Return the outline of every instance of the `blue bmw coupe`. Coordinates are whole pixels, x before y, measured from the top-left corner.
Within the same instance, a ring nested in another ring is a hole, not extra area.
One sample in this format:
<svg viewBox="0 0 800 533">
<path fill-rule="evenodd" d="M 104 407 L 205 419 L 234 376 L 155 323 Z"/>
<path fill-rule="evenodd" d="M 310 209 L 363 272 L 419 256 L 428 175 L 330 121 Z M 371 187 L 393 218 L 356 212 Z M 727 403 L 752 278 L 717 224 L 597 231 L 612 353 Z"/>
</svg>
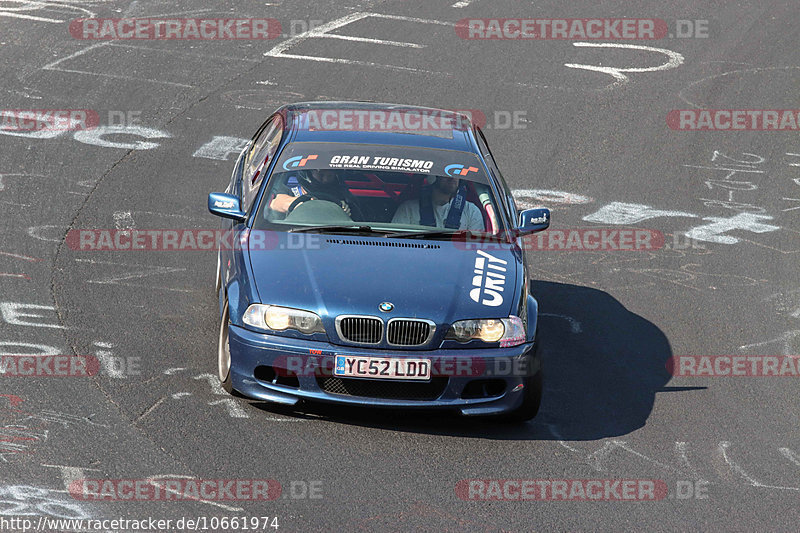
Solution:
<svg viewBox="0 0 800 533">
<path fill-rule="evenodd" d="M 303 401 L 411 409 L 447 409 L 465 416 L 495 416 L 514 421 L 531 420 L 538 412 L 542 390 L 537 300 L 530 293 L 526 273 L 525 236 L 549 228 L 550 211 L 543 208 L 519 211 L 480 129 L 461 113 L 421 107 L 355 102 L 314 102 L 284 105 L 265 121 L 239 156 L 226 191 L 208 195 L 208 211 L 225 219 L 225 231 L 234 236 L 219 247 L 216 279 L 220 313 L 217 359 L 219 380 L 228 392 L 291 406 Z"/>
</svg>

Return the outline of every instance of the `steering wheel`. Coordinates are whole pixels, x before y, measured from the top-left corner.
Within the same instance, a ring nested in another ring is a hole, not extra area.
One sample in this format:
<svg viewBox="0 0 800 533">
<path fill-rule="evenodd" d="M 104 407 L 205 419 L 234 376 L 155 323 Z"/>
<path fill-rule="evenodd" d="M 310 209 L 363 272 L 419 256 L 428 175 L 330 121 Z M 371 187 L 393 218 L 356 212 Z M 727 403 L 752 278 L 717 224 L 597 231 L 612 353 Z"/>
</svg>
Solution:
<svg viewBox="0 0 800 533">
<path fill-rule="evenodd" d="M 289 206 L 286 215 L 290 214 L 293 210 L 301 204 L 305 202 L 314 199 L 309 194 L 303 194 L 295 199 Z"/>
</svg>

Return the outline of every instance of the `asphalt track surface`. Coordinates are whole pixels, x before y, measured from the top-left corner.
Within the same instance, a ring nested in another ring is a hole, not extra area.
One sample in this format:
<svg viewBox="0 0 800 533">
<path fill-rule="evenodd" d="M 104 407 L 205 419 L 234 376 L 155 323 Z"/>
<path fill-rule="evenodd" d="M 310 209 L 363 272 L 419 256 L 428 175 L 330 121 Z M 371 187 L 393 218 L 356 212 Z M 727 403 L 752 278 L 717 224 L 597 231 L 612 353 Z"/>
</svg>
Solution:
<svg viewBox="0 0 800 533">
<path fill-rule="evenodd" d="M 396 1 L 287 2 L 0 1 L 0 91 L 3 109 L 97 109 L 102 127 L 124 112 L 122 129 L 46 136 L 0 136 L 2 353 L 94 354 L 105 363 L 95 378 L 2 377 L 0 517 L 182 518 L 278 516 L 281 531 L 442 531 L 621 530 L 797 531 L 800 490 L 800 415 L 796 377 L 671 377 L 665 362 L 676 355 L 800 355 L 800 155 L 798 131 L 674 131 L 665 116 L 676 109 L 796 109 L 800 70 L 796 2 L 656 1 L 626 2 Z M 236 154 L 199 150 L 218 136 L 235 145 L 284 102 L 349 99 L 480 110 L 488 117 L 487 138 L 512 189 L 562 191 L 573 196 L 519 192 L 519 201 L 553 208 L 553 229 L 623 227 L 587 217 L 618 201 L 668 212 L 625 226 L 662 231 L 669 246 L 653 251 L 532 252 L 532 288 L 541 305 L 546 377 L 542 410 L 534 421 L 518 427 L 441 415 L 304 406 L 294 410 L 222 395 L 214 381 L 217 317 L 213 280 L 215 252 L 81 252 L 64 243 L 70 228 L 217 228 L 219 222 L 206 212 L 206 193 L 225 188 Z M 463 40 L 452 25 L 463 17 L 656 18 L 666 20 L 673 36 L 679 20 L 708 20 L 708 37 L 646 40 Z M 280 20 L 287 35 L 271 41 L 82 41 L 69 36 L 70 19 L 86 17 L 268 17 Z M 284 495 L 272 502 L 78 501 L 65 492 L 70 479 L 152 479 L 160 476 L 278 480 Z M 458 480 L 469 479 L 652 479 L 666 482 L 670 495 L 659 501 L 463 501 L 454 492 Z M 686 232 L 743 213 L 759 215 L 748 228 L 726 231 L 727 242 L 687 239 Z M 300 34 L 311 21 L 335 22 L 329 32 L 362 40 Z M 664 50 L 585 46 L 575 42 L 635 44 Z M 701 498 L 679 498 L 687 484 L 701 488 Z M 503 121 L 513 111 L 521 119 L 509 129 Z M 645 70 L 610 75 L 608 67 Z"/>
</svg>

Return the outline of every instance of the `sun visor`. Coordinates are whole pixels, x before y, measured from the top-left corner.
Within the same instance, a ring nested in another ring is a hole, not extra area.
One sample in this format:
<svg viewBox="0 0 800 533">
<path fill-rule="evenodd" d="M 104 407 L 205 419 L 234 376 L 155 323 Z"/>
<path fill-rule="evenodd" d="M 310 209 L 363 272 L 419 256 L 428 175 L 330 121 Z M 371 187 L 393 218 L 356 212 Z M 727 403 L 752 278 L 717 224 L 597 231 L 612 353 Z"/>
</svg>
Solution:
<svg viewBox="0 0 800 533">
<path fill-rule="evenodd" d="M 412 147 L 358 144 L 297 142 L 290 144 L 282 153 L 274 172 L 325 169 L 358 170 L 368 172 L 402 172 L 434 176 L 448 176 L 467 179 L 484 184 L 488 183 L 482 164 L 476 155 L 458 151 Z"/>
</svg>

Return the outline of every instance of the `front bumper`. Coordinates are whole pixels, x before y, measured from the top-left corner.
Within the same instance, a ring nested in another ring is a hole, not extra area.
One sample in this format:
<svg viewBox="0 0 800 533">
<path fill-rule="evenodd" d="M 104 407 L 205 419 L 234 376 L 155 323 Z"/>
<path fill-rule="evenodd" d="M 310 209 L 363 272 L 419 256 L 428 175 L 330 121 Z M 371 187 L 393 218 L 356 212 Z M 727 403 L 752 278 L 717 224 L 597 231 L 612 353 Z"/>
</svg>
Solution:
<svg viewBox="0 0 800 533">
<path fill-rule="evenodd" d="M 528 377 L 540 372 L 540 358 L 537 341 L 511 348 L 473 349 L 404 350 L 387 350 L 334 345 L 330 343 L 270 335 L 231 325 L 229 331 L 232 387 L 245 396 L 292 406 L 303 400 L 353 405 L 400 408 L 451 409 L 468 416 L 496 415 L 511 411 L 521 404 Z M 334 355 L 357 356 L 426 358 L 431 360 L 433 369 L 431 382 L 419 382 L 354 378 L 340 378 L 332 375 Z"/>
</svg>

